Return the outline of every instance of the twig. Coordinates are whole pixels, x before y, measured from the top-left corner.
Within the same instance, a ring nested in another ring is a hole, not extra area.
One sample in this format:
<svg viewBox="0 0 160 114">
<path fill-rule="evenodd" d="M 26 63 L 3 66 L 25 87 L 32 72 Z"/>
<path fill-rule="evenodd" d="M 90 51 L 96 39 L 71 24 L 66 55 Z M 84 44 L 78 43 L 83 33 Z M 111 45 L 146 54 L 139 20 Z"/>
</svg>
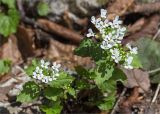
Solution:
<svg viewBox="0 0 160 114">
<path fill-rule="evenodd" d="M 127 88 L 124 88 L 122 92 L 119 97 L 119 98 L 113 108 L 110 114 L 114 114 L 118 106 L 119 102 L 120 102 L 122 97 L 123 97 L 126 92 Z"/>
<path fill-rule="evenodd" d="M 139 87 L 134 87 L 134 88 L 130 96 L 125 100 L 121 103 L 120 108 L 122 110 L 120 110 L 122 114 L 131 114 L 132 113 L 131 108 L 135 103 L 139 103 L 141 99 L 140 100 L 139 94 L 139 90 L 138 92 Z"/>
<path fill-rule="evenodd" d="M 41 105 L 43 103 L 39 101 L 37 101 L 36 102 L 29 104 L 25 105 L 21 104 L 23 105 L 19 107 L 26 109 L 25 108 L 33 107 L 31 106 Z"/>
<path fill-rule="evenodd" d="M 160 90 L 160 82 L 157 87 L 156 91 L 153 98 L 151 102 L 151 105 L 155 102 L 157 97 Z"/>
<path fill-rule="evenodd" d="M 155 69 L 147 72 L 150 74 L 152 74 L 160 71 L 160 68 Z"/>
<path fill-rule="evenodd" d="M 155 40 L 158 36 L 160 33 L 160 29 L 158 29 L 157 33 L 154 35 L 153 40 Z"/>
</svg>

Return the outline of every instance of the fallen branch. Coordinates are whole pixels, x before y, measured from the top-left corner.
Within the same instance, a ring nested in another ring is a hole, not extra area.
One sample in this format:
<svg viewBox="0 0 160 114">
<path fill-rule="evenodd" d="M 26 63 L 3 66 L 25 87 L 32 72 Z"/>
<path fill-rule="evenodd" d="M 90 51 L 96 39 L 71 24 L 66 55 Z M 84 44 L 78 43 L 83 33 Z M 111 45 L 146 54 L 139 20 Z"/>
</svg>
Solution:
<svg viewBox="0 0 160 114">
<path fill-rule="evenodd" d="M 138 5 L 137 4 L 134 8 L 134 11 L 132 12 L 136 13 L 140 13 L 147 14 L 156 13 L 160 12 L 160 2 L 155 2 L 153 3 L 149 3 Z"/>
<path fill-rule="evenodd" d="M 75 32 L 69 29 L 59 25 L 55 23 L 45 19 L 40 19 L 37 21 L 39 26 L 40 24 L 42 26 L 44 30 L 49 31 L 53 33 L 63 37 L 74 42 L 74 43 L 78 43 L 82 40 L 82 36 Z"/>
<path fill-rule="evenodd" d="M 127 87 L 126 89 L 125 87 L 119 97 L 119 98 L 113 108 L 110 114 L 115 114 L 116 110 L 117 109 L 119 104 L 122 99 L 122 98 L 126 92 L 127 91 Z"/>
</svg>

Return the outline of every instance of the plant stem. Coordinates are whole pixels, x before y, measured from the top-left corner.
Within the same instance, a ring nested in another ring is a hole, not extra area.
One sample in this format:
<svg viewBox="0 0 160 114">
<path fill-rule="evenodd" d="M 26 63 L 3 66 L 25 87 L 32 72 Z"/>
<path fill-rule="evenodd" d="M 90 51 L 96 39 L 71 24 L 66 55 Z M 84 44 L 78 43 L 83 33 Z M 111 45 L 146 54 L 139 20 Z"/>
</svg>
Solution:
<svg viewBox="0 0 160 114">
<path fill-rule="evenodd" d="M 153 98 L 151 102 L 151 105 L 155 102 L 159 92 L 160 88 L 160 82 L 157 87 L 156 91 Z"/>
</svg>

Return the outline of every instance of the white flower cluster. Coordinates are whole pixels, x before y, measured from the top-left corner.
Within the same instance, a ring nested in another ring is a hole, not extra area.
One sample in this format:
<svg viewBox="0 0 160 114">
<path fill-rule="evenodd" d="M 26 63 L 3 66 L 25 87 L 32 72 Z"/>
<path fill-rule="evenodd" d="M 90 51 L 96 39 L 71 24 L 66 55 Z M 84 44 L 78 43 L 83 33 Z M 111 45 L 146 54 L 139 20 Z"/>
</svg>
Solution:
<svg viewBox="0 0 160 114">
<path fill-rule="evenodd" d="M 128 51 L 124 50 L 121 44 L 121 43 L 126 31 L 126 28 L 121 26 L 122 22 L 119 18 L 117 15 L 113 21 L 109 21 L 107 18 L 107 10 L 103 9 L 101 9 L 101 13 L 100 17 L 96 19 L 93 15 L 91 18 L 91 21 L 95 26 L 98 30 L 101 36 L 100 37 L 101 41 L 102 40 L 100 47 L 105 50 L 108 50 L 111 54 L 111 58 L 115 61 L 113 62 L 119 63 L 120 61 L 124 61 L 124 67 L 128 69 L 132 69 L 132 68 L 131 64 L 133 59 L 132 55 L 135 54 L 137 54 L 137 47 L 133 48 L 129 45 L 131 44 L 127 44 L 126 48 L 130 50 Z M 95 34 L 92 29 L 89 29 L 88 32 L 87 37 L 91 37 L 96 36 L 96 32 Z"/>
<path fill-rule="evenodd" d="M 53 66 L 50 66 L 50 62 L 46 62 L 43 60 L 40 61 L 40 65 L 39 67 L 38 65 L 33 73 L 33 77 L 32 75 L 33 78 L 43 82 L 46 83 L 50 82 L 54 80 L 56 80 L 59 75 L 59 72 L 61 65 L 56 63 L 55 61 L 52 65 Z"/>
</svg>

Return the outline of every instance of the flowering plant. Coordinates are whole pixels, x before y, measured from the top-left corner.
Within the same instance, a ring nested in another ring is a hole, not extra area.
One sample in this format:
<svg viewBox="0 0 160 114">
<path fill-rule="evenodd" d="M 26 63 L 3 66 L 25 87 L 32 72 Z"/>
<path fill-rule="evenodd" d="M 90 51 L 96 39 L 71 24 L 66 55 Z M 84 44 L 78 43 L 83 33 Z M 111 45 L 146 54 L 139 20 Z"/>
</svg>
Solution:
<svg viewBox="0 0 160 114">
<path fill-rule="evenodd" d="M 79 56 L 86 57 L 91 57 L 95 62 L 95 67 L 88 69 L 81 66 L 75 66 L 76 75 L 74 77 L 61 70 L 61 65 L 54 62 L 52 65 L 50 62 L 45 62 L 44 60 L 38 61 L 33 61 L 31 66 L 26 69 L 26 73 L 31 77 L 33 81 L 31 81 L 25 84 L 21 93 L 17 98 L 18 101 L 25 102 L 29 102 L 38 98 L 41 96 L 47 101 L 41 107 L 42 111 L 46 112 L 46 114 L 59 114 L 62 110 L 68 101 L 72 101 L 72 104 L 77 105 L 82 107 L 79 109 L 85 109 L 87 104 L 87 106 L 98 107 L 100 110 L 107 111 L 113 107 L 116 97 L 117 81 L 124 82 L 126 78 L 121 68 L 131 69 L 136 68 L 140 66 L 139 62 L 135 59 L 137 52 L 137 47 L 132 47 L 129 43 L 123 46 L 121 43 L 126 31 L 126 28 L 122 26 L 122 21 L 120 21 L 118 15 L 113 21 L 107 20 L 107 11 L 101 8 L 101 14 L 99 18 L 91 17 L 91 21 L 95 26 L 95 32 L 91 29 L 88 30 L 87 38 L 86 38 L 81 42 L 79 47 L 75 50 L 75 54 Z M 81 100 L 85 97 L 85 101 Z M 89 92 L 91 94 L 85 94 Z"/>
<path fill-rule="evenodd" d="M 52 65 L 50 62 L 46 62 L 43 60 L 37 61 L 39 60 L 33 60 L 31 65 L 30 66 L 26 68 L 26 73 L 31 77 L 31 81 L 27 82 L 23 87 L 23 89 L 19 95 L 17 97 L 17 101 L 24 102 L 33 102 L 33 101 L 41 98 L 42 96 L 42 99 L 45 99 L 45 103 L 42 102 L 42 104 L 40 107 L 40 109 L 48 114 L 59 114 L 61 111 L 64 104 L 68 97 L 75 97 L 75 91 L 72 87 L 71 85 L 74 78 L 65 72 L 60 69 L 61 65 L 54 62 Z"/>
<path fill-rule="evenodd" d="M 125 79 L 125 75 L 121 69 L 122 68 L 131 69 L 140 67 L 141 65 L 136 55 L 137 55 L 137 47 L 132 47 L 129 43 L 125 45 L 122 45 L 122 41 L 127 29 L 126 28 L 122 26 L 122 22 L 117 15 L 113 21 L 107 19 L 107 11 L 103 9 L 101 9 L 101 13 L 99 18 L 95 18 L 93 15 L 91 18 L 91 22 L 95 27 L 93 31 L 90 27 L 88 31 L 87 38 L 84 39 L 81 43 L 79 47 L 75 50 L 75 54 L 76 54 L 83 57 L 91 57 L 95 62 L 95 67 L 91 69 L 85 69 L 81 67 L 77 67 L 76 70 L 81 77 L 81 80 L 91 80 L 93 81 L 92 83 L 88 84 L 87 89 L 95 90 L 99 92 L 92 94 L 89 99 L 95 99 L 93 100 L 89 100 L 91 104 L 97 106 L 101 110 L 108 110 L 112 108 L 114 104 L 116 97 L 116 87 L 117 87 L 116 83 L 117 81 L 121 81 L 123 83 Z M 98 97 L 94 97 L 98 94 L 97 93 L 99 93 Z M 82 84 L 86 83 L 83 81 Z M 94 31 L 98 31 L 96 32 L 92 32 Z M 85 88 L 80 88 L 83 89 Z"/>
</svg>

